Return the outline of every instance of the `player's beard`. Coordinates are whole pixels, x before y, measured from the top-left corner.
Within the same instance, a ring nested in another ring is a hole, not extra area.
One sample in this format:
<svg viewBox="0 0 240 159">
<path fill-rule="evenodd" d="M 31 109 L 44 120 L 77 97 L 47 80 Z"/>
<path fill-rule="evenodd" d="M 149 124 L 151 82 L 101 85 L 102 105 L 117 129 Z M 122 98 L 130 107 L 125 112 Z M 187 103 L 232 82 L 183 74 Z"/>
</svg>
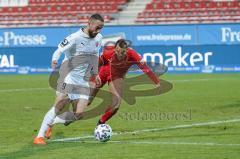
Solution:
<svg viewBox="0 0 240 159">
<path fill-rule="evenodd" d="M 92 38 L 96 37 L 97 33 L 93 33 L 92 31 L 88 30 L 89 37 Z"/>
</svg>

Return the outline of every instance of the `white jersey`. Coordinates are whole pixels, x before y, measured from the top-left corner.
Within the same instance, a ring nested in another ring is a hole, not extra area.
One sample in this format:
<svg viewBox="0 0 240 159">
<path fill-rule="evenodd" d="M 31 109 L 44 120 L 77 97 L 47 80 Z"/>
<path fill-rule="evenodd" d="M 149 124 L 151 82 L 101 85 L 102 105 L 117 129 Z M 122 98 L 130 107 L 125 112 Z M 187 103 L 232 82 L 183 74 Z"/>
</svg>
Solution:
<svg viewBox="0 0 240 159">
<path fill-rule="evenodd" d="M 64 57 L 63 63 L 66 61 L 79 55 L 92 55 L 98 57 L 94 59 L 98 59 L 99 53 L 101 46 L 102 36 L 101 34 L 97 34 L 95 38 L 90 38 L 87 34 L 83 32 L 83 29 L 80 29 L 80 30 L 72 34 L 67 37 L 58 45 L 58 49 L 54 52 L 52 59 L 52 61 L 58 61 L 62 52 L 63 53 L 65 54 L 65 59 Z M 64 78 L 64 82 L 68 84 L 79 85 L 81 85 L 85 87 L 89 87 L 89 83 L 84 78 L 85 75 L 89 68 L 90 63 L 82 63 L 84 64 L 80 64 L 68 73 L 68 75 Z M 98 66 L 98 60 L 93 62 L 97 63 L 95 66 Z M 93 69 L 97 70 L 97 67 Z"/>
<path fill-rule="evenodd" d="M 71 58 L 71 57 L 82 54 L 92 54 L 98 56 L 100 48 L 101 48 L 102 36 L 99 32 L 95 38 L 90 38 L 87 34 L 83 32 L 83 29 L 80 29 L 80 30 L 70 35 L 63 40 L 58 46 L 58 48 L 53 55 L 52 60 L 53 61 L 58 61 L 59 57 L 60 57 L 61 53 L 65 52 L 65 57 L 64 61 Z"/>
</svg>

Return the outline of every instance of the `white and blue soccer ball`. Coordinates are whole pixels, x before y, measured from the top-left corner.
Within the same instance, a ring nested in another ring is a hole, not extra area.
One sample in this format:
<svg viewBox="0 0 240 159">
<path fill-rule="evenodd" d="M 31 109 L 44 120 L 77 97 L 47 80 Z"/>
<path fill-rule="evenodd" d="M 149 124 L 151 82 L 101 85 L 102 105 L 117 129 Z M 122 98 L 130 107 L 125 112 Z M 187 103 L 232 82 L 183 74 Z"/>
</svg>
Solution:
<svg viewBox="0 0 240 159">
<path fill-rule="evenodd" d="M 98 125 L 95 129 L 94 134 L 96 139 L 101 142 L 106 142 L 111 139 L 112 134 L 112 130 L 110 126 L 106 124 L 102 124 Z"/>
</svg>

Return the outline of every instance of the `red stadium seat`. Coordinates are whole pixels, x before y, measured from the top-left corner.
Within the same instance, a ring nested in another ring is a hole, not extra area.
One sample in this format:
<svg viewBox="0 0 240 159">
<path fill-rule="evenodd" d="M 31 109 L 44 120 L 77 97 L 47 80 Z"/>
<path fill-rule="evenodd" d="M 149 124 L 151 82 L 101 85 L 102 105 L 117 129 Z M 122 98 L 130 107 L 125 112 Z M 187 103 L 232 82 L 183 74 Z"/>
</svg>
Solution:
<svg viewBox="0 0 240 159">
<path fill-rule="evenodd" d="M 169 23 L 179 23 L 183 22 L 192 23 L 217 22 L 222 21 L 220 22 L 225 22 L 240 21 L 240 1 L 235 0 L 231 1 L 222 1 L 202 0 L 153 0 L 151 3 L 147 4 L 145 9 L 143 12 L 139 13 L 137 18 L 136 23 L 153 24 L 164 23 L 162 22 Z"/>
<path fill-rule="evenodd" d="M 29 0 L 29 5 L 25 7 L 0 7 L 0 25 L 14 26 L 19 25 L 38 25 L 67 24 L 77 24 L 84 23 L 88 20 L 89 16 L 93 13 L 99 13 L 103 15 L 106 23 L 110 22 L 113 18 L 115 14 L 118 14 L 119 10 L 123 4 L 127 3 L 129 0 L 90 0 L 92 1 L 86 0 Z"/>
</svg>

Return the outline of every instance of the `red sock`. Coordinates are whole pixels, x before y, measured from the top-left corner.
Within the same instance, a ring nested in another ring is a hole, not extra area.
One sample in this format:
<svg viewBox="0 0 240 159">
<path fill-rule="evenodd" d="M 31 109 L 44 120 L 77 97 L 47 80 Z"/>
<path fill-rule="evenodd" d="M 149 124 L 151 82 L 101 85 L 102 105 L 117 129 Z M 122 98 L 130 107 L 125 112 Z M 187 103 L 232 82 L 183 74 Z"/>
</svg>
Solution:
<svg viewBox="0 0 240 159">
<path fill-rule="evenodd" d="M 113 108 L 110 106 L 105 112 L 105 114 L 101 116 L 100 122 L 101 121 L 103 123 L 104 123 L 110 119 L 115 113 L 116 115 L 116 113 L 118 110 L 118 108 Z"/>
</svg>

